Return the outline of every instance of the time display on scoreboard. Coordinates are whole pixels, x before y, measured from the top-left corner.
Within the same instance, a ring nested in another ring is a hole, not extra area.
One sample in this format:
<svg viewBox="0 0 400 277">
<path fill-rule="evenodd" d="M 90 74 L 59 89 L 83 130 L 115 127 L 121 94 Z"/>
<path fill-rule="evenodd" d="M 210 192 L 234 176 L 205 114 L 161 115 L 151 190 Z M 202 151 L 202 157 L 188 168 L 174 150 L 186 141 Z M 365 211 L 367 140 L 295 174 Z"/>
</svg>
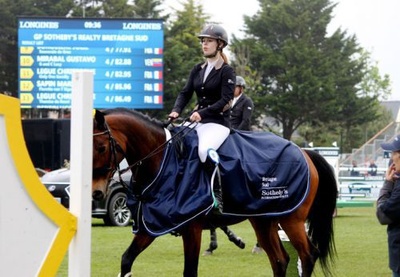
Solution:
<svg viewBox="0 0 400 277">
<path fill-rule="evenodd" d="M 103 108 L 122 107 L 140 109 L 163 109 L 163 20 L 109 19 L 68 18 L 20 17 L 18 21 L 19 96 L 22 108 L 67 108 L 71 107 L 72 72 L 76 70 L 89 70 L 94 72 L 94 108 Z"/>
</svg>

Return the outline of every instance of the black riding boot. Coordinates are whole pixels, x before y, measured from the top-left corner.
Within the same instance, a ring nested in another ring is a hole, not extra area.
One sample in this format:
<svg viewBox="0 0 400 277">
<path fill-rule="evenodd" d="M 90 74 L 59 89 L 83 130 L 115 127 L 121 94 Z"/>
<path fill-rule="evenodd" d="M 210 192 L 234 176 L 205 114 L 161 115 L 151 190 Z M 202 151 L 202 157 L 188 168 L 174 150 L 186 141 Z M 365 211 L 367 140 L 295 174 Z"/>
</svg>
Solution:
<svg viewBox="0 0 400 277">
<path fill-rule="evenodd" d="M 214 179 L 213 189 L 213 193 L 215 201 L 214 206 L 217 211 L 221 214 L 223 213 L 223 206 L 222 191 L 220 175 L 218 169 L 217 173 L 218 177 L 216 176 Z"/>
<path fill-rule="evenodd" d="M 218 169 L 219 159 L 218 154 L 214 151 L 215 153 L 210 154 L 211 151 L 209 149 L 209 155 L 204 165 L 205 170 L 210 179 L 211 186 L 214 200 L 214 212 L 217 212 L 218 214 L 222 214 L 223 210 L 222 191 L 221 182 L 221 178 L 219 168 Z"/>
</svg>

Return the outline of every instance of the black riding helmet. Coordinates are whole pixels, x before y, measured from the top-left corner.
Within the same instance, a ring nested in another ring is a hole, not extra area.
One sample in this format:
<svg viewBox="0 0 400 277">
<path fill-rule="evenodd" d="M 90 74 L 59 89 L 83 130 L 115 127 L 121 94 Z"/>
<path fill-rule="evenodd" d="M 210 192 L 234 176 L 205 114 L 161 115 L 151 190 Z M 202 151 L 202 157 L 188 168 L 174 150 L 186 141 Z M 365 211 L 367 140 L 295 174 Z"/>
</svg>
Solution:
<svg viewBox="0 0 400 277">
<path fill-rule="evenodd" d="M 204 27 L 200 34 L 199 33 L 198 38 L 202 39 L 203 38 L 210 38 L 219 40 L 223 42 L 223 46 L 222 48 L 226 47 L 228 44 L 228 37 L 227 33 L 224 28 L 218 25 L 211 24 Z"/>
</svg>

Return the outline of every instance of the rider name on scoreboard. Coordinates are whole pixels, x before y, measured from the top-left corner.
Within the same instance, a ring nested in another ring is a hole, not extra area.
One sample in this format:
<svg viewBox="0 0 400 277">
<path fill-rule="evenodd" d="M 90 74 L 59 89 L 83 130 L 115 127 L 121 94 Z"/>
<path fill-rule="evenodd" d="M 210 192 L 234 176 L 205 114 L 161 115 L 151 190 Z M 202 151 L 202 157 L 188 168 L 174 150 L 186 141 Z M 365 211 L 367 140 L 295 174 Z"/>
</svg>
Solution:
<svg viewBox="0 0 400 277">
<path fill-rule="evenodd" d="M 19 93 L 22 108 L 71 108 L 71 80 L 72 72 L 78 70 L 89 70 L 94 72 L 94 108 L 102 108 L 123 107 L 141 109 L 163 109 L 163 21 L 156 19 L 114 19 L 90 18 L 18 17 Z"/>
</svg>

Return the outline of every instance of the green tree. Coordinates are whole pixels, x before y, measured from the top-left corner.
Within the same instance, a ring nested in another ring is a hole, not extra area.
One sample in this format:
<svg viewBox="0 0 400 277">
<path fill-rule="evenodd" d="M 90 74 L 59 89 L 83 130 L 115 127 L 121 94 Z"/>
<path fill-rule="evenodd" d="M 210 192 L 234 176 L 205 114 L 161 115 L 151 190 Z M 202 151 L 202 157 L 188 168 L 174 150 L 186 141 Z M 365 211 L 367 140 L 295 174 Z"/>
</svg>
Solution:
<svg viewBox="0 0 400 277">
<path fill-rule="evenodd" d="M 245 17 L 245 24 L 249 38 L 245 40 L 243 44 L 252 45 L 251 67 L 262 73 L 263 90 L 258 92 L 260 96 L 256 100 L 256 107 L 267 115 L 273 117 L 280 123 L 283 137 L 290 139 L 294 131 L 301 125 L 311 120 L 315 120 L 317 113 L 320 118 L 325 117 L 330 109 L 322 107 L 327 99 L 333 99 L 332 86 L 327 73 L 327 62 L 322 47 L 325 37 L 326 27 L 330 20 L 330 16 L 333 6 L 326 1 L 306 1 L 302 0 L 294 2 L 287 0 L 281 1 L 259 0 L 261 9 L 254 17 Z M 320 101 L 322 105 L 314 105 Z"/>
<path fill-rule="evenodd" d="M 352 149 L 358 148 L 382 129 L 393 120 L 390 113 L 380 103 L 379 98 L 385 99 L 390 93 L 390 81 L 388 75 L 381 76 L 375 62 L 371 61 L 369 53 L 362 50 L 360 58 L 352 62 L 358 62 L 361 67 L 362 64 L 362 70 L 358 72 L 360 83 L 355 86 L 347 79 L 356 71 L 352 71 L 355 65 L 347 67 L 343 66 L 350 61 L 348 60 L 341 61 L 338 57 L 336 61 L 341 64 L 343 72 L 337 75 L 338 87 L 337 94 L 341 96 L 337 98 L 339 109 L 334 120 L 316 128 L 308 124 L 299 129 L 299 132 L 306 142 L 313 141 L 315 145 L 324 146 L 329 146 L 334 141 L 338 142 L 342 151 L 347 153 L 352 151 Z"/>
<path fill-rule="evenodd" d="M 339 107 L 336 117 L 336 123 L 339 127 L 341 145 L 342 151 L 351 152 L 352 148 L 357 148 L 366 142 L 372 136 L 389 123 L 387 114 L 383 109 L 380 103 L 380 99 L 386 99 L 390 92 L 390 81 L 387 75 L 382 78 L 376 65 L 371 61 L 369 53 L 362 50 L 360 53 L 360 57 L 356 60 L 360 68 L 358 77 L 360 81 L 356 84 L 351 84 L 351 82 L 347 82 L 348 77 L 354 72 L 351 67 L 341 75 L 337 76 L 340 86 L 337 92 L 340 97 L 338 97 Z M 345 62 L 344 60 L 342 66 Z"/>
<path fill-rule="evenodd" d="M 390 95 L 392 90 L 391 86 L 391 82 L 388 73 L 381 76 L 378 65 L 378 62 L 372 60 L 369 52 L 363 50 L 362 54 L 362 58 L 366 61 L 366 67 L 362 70 L 364 71 L 363 78 L 360 85 L 361 90 L 367 95 L 371 96 L 375 96 L 383 100 L 387 100 Z"/>
<path fill-rule="evenodd" d="M 47 0 L 35 1 L 30 0 L 26 1 L 21 1 L 25 3 L 30 2 L 32 2 L 33 10 L 31 6 L 28 10 L 30 10 L 30 15 L 39 16 L 59 16 L 63 17 L 68 15 L 72 8 L 76 6 L 73 0 Z"/>
<path fill-rule="evenodd" d="M 160 11 L 159 7 L 160 7 L 162 1 L 158 0 L 135 0 L 134 2 L 135 6 L 134 7 L 135 17 L 150 18 L 160 18 Z"/>
<path fill-rule="evenodd" d="M 13 6 L 15 2 L 7 0 L 0 0 L 0 4 L 2 7 L 0 10 L 0 92 L 4 92 L 6 91 L 12 93 L 13 96 L 16 96 L 17 88 L 17 83 L 13 80 L 16 80 L 17 76 L 15 65 L 17 61 L 17 55 L 15 47 L 17 34 L 16 33 L 16 29 L 15 14 L 13 14 Z"/>
<path fill-rule="evenodd" d="M 108 0 L 103 2 L 102 7 L 102 11 L 104 12 L 103 16 L 109 18 L 114 18 L 118 17 L 121 18 L 130 18 L 135 16 L 135 7 L 133 4 L 129 4 L 126 0 Z"/>
<path fill-rule="evenodd" d="M 232 61 L 232 65 L 235 69 L 236 75 L 244 77 L 246 84 L 245 93 L 256 103 L 261 102 L 258 100 L 259 96 L 258 91 L 262 91 L 262 86 L 261 79 L 262 81 L 262 76 L 257 70 L 252 68 L 249 66 L 251 57 L 251 46 L 239 43 L 237 38 L 234 35 L 231 40 L 232 44 L 232 47 L 230 47 L 230 51 L 235 55 Z M 253 112 L 251 120 L 253 125 L 255 125 L 257 121 L 262 114 L 263 109 L 259 109 L 255 108 Z"/>
<path fill-rule="evenodd" d="M 256 107 L 267 116 L 275 118 L 280 125 L 283 137 L 290 140 L 295 130 L 306 123 L 315 128 L 333 121 L 338 121 L 337 114 L 344 110 L 344 105 L 352 101 L 352 107 L 361 108 L 372 99 L 375 106 L 377 102 L 374 97 L 366 97 L 359 93 L 365 62 L 360 56 L 361 49 L 358 45 L 355 37 L 347 37 L 345 33 L 338 30 L 330 37 L 327 36 L 327 27 L 331 19 L 331 14 L 335 6 L 327 0 L 300 0 L 296 1 L 286 0 L 279 1 L 269 0 L 259 0 L 260 9 L 253 17 L 245 16 L 245 28 L 248 36 L 244 39 L 235 43 L 234 47 L 251 46 L 250 67 L 262 74 L 260 90 L 255 102 Z M 376 111 L 369 109 L 372 114 Z"/>
<path fill-rule="evenodd" d="M 72 16 L 79 17 L 106 17 L 113 18 L 117 17 L 122 18 L 160 18 L 160 10 L 161 0 L 136 0 L 132 1 L 124 0 L 87 0 L 85 1 L 80 1 L 77 6 L 73 9 Z"/>
</svg>

